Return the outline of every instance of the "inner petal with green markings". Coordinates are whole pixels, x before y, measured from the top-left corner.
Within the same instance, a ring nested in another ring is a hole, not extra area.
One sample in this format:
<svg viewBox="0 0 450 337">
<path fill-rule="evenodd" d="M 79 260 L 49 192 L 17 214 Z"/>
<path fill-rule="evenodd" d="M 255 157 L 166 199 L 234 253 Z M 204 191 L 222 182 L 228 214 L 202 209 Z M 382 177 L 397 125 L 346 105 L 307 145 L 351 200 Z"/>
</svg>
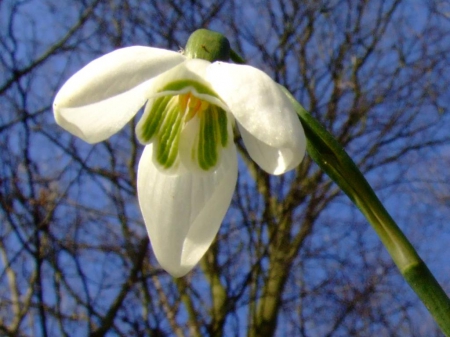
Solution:
<svg viewBox="0 0 450 337">
<path fill-rule="evenodd" d="M 173 90 L 165 95 L 156 97 L 151 104 L 147 105 L 143 118 L 139 123 L 137 130 L 138 136 L 143 143 L 154 143 L 154 159 L 166 170 L 176 166 L 181 159 L 190 161 L 189 166 L 193 164 L 204 171 L 215 168 L 219 161 L 222 149 L 226 147 L 229 141 L 227 112 L 215 103 L 219 98 L 203 93 L 198 93 L 200 84 L 196 83 L 196 88 L 192 90 L 183 89 L 181 93 L 173 94 Z M 196 133 L 183 140 L 183 130 Z M 188 146 L 187 152 L 180 156 L 181 149 L 186 150 L 186 145 L 179 142 L 187 142 Z M 168 90 L 160 90 L 164 93 Z"/>
</svg>

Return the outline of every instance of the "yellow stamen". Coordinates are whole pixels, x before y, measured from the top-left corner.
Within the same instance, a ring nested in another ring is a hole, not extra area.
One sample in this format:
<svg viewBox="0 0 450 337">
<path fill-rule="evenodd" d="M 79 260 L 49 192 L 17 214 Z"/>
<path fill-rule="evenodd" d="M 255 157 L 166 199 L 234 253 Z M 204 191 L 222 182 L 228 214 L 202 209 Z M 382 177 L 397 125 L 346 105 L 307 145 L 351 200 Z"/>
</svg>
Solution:
<svg viewBox="0 0 450 337">
<path fill-rule="evenodd" d="M 201 101 L 201 107 L 199 109 L 200 112 L 204 111 L 208 109 L 210 105 L 211 104 L 206 101 Z"/>
<path fill-rule="evenodd" d="M 196 97 L 192 95 L 191 96 L 189 102 L 189 107 L 192 111 L 193 109 L 193 113 L 196 113 L 201 105 L 201 100 Z"/>
<path fill-rule="evenodd" d="M 180 112 L 184 114 L 186 111 L 191 94 L 189 93 L 187 94 L 177 96 L 179 97 Z"/>
</svg>

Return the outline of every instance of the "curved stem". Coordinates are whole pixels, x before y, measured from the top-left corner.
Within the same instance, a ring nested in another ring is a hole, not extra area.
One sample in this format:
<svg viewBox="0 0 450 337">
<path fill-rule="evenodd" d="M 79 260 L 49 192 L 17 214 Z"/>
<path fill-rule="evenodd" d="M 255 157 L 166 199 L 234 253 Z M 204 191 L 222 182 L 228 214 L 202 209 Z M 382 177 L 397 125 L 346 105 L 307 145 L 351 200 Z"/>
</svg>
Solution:
<svg viewBox="0 0 450 337">
<path fill-rule="evenodd" d="M 307 151 L 312 158 L 346 194 L 361 211 L 376 232 L 403 276 L 425 305 L 445 335 L 450 337 L 450 300 L 435 278 L 409 241 L 384 207 L 369 184 L 355 164 L 342 147 L 326 129 L 304 109 L 286 89 L 281 87 L 291 101 L 303 125 L 308 142 Z"/>
</svg>

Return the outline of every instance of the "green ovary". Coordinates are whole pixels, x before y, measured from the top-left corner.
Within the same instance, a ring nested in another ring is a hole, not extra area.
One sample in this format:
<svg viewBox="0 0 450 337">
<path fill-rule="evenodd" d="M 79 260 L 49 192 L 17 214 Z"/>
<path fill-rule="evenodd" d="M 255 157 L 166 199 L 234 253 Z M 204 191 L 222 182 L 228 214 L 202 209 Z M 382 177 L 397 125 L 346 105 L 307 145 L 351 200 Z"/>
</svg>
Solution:
<svg viewBox="0 0 450 337">
<path fill-rule="evenodd" d="M 207 171 L 215 167 L 219 161 L 222 148 L 226 147 L 228 143 L 228 122 L 227 113 L 221 108 L 197 97 L 190 93 L 186 94 L 160 97 L 155 100 L 149 111 L 138 132 L 139 138 L 145 143 L 154 143 L 154 157 L 163 169 L 168 169 L 174 166 L 178 161 L 180 157 L 179 152 L 179 147 L 182 129 L 189 123 L 195 121 L 194 118 L 198 118 L 198 132 L 192 145 L 191 152 L 191 156 L 186 156 L 186 158 L 191 158 L 198 167 L 205 171 Z"/>
</svg>

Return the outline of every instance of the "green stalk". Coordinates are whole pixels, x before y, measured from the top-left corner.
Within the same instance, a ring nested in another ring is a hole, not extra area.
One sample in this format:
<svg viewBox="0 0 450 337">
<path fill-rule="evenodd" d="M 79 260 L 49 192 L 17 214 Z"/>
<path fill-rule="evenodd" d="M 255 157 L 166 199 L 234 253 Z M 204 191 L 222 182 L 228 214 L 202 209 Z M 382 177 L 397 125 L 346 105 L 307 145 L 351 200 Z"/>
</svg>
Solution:
<svg viewBox="0 0 450 337">
<path fill-rule="evenodd" d="M 307 152 L 311 157 L 347 195 L 360 210 L 377 233 L 402 275 L 427 308 L 444 334 L 450 337 L 450 300 L 435 278 L 409 241 L 386 210 L 365 178 L 353 161 L 338 142 L 334 138 L 319 122 L 304 109 L 286 89 L 282 87 L 287 96 L 291 100 L 302 123 L 307 139 Z"/>
<path fill-rule="evenodd" d="M 307 151 L 311 157 L 347 195 L 360 210 L 379 236 L 404 278 L 426 306 L 445 335 L 450 337 L 450 300 L 412 245 L 386 210 L 363 175 L 342 147 L 324 127 L 306 111 L 284 87 L 280 86 L 291 101 L 295 108 L 304 128 L 307 139 Z M 236 64 L 244 64 L 245 60 L 232 50 L 227 39 L 221 34 L 203 29 L 194 32 L 189 39 L 186 48 L 186 55 L 193 58 L 202 58 L 210 61 L 221 60 L 227 61 L 230 57 Z"/>
</svg>

